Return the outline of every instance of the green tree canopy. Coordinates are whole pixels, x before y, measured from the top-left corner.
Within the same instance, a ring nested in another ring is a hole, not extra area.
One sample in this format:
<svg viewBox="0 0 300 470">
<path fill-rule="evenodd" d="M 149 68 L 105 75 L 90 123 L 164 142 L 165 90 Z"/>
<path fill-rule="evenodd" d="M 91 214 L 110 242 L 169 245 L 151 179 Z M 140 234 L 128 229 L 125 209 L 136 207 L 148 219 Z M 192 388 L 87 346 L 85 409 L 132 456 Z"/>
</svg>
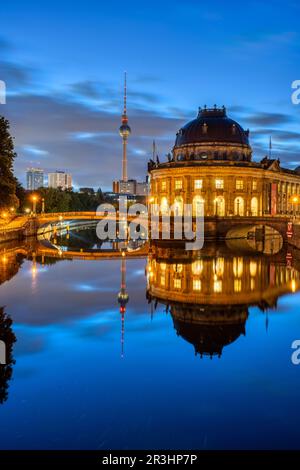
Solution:
<svg viewBox="0 0 300 470">
<path fill-rule="evenodd" d="M 9 124 L 8 120 L 3 117 L 0 117 L 0 208 L 3 209 L 3 208 L 16 207 L 18 206 L 18 199 L 16 195 L 16 180 L 13 173 L 13 165 L 16 154 L 14 150 L 14 142 L 9 130 Z"/>
</svg>

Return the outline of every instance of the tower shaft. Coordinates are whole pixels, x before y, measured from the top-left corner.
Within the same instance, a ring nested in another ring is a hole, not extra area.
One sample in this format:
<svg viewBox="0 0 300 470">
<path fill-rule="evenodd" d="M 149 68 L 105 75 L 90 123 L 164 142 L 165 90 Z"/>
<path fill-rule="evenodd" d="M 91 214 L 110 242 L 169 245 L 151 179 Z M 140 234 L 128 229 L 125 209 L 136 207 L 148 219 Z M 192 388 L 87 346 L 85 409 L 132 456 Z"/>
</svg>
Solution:
<svg viewBox="0 0 300 470">
<path fill-rule="evenodd" d="M 122 166 L 122 181 L 128 182 L 126 181 L 128 180 L 127 173 L 127 138 L 123 137 L 123 149 Z"/>
</svg>

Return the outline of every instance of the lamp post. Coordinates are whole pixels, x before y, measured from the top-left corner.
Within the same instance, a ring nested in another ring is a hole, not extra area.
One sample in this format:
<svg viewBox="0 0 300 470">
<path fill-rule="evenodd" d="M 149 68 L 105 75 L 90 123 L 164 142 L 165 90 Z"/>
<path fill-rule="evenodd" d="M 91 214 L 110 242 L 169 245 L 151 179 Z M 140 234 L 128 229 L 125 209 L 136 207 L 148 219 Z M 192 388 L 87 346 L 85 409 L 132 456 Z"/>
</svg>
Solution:
<svg viewBox="0 0 300 470">
<path fill-rule="evenodd" d="M 41 212 L 44 213 L 45 211 L 45 201 L 44 196 L 41 201 L 42 201 L 42 203 Z"/>
<path fill-rule="evenodd" d="M 296 206 L 299 202 L 299 197 L 296 195 L 294 195 L 291 199 L 291 200 L 293 207 L 293 217 L 295 220 L 296 216 Z"/>
<path fill-rule="evenodd" d="M 32 209 L 33 215 L 36 215 L 36 207 L 37 199 L 38 199 L 36 195 L 33 195 L 32 198 Z"/>
</svg>

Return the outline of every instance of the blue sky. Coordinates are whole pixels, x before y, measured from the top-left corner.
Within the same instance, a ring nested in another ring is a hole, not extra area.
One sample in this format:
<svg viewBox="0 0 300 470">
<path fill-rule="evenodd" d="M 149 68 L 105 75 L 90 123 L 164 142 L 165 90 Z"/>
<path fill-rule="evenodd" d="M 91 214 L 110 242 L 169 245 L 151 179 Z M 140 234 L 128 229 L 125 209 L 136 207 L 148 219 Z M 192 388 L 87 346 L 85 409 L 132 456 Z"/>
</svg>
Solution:
<svg viewBox="0 0 300 470">
<path fill-rule="evenodd" d="M 300 107 L 291 103 L 291 82 L 300 78 L 299 5 L 294 1 L 271 1 L 266 4 L 257 1 L 231 2 L 178 1 L 126 2 L 103 2 L 88 0 L 84 2 L 17 0 L 2 6 L 0 41 L 0 79 L 5 80 L 8 93 L 6 105 L 0 105 L 0 113 L 10 119 L 18 156 L 15 166 L 17 176 L 24 182 L 24 174 L 27 166 L 41 166 L 47 170 L 66 169 L 73 173 L 75 186 L 92 186 L 110 190 L 111 180 L 121 176 L 121 140 L 118 133 L 122 108 L 122 83 L 124 69 L 128 74 L 128 111 L 132 134 L 129 143 L 129 175 L 144 179 L 147 160 L 151 152 L 152 140 L 156 140 L 161 158 L 173 147 L 176 132 L 182 124 L 194 117 L 200 105 L 226 104 L 229 115 L 240 122 L 245 128 L 249 128 L 255 159 L 261 159 L 267 151 L 269 135 L 273 137 L 273 153 L 290 169 L 300 164 L 300 138 L 299 127 Z"/>
</svg>

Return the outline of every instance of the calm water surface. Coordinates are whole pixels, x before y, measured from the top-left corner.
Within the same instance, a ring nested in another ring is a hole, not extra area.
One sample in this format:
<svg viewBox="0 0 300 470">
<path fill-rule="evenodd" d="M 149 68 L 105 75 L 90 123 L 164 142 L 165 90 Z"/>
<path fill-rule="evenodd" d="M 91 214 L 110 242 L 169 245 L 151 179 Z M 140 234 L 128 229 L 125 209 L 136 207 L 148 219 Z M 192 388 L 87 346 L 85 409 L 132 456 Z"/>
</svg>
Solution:
<svg viewBox="0 0 300 470">
<path fill-rule="evenodd" d="M 86 233 L 80 232 L 56 241 L 55 256 L 48 252 L 42 257 L 40 248 L 8 247 L 0 262 L 0 333 L 7 339 L 9 365 L 0 368 L 0 445 L 2 449 L 129 449 L 133 448 L 208 449 L 299 448 L 300 409 L 299 404 L 300 367 L 291 363 L 291 343 L 300 337 L 299 255 L 281 250 L 279 254 L 268 255 L 221 245 L 209 246 L 200 253 L 189 256 L 177 250 L 154 249 L 148 257 L 107 259 L 64 259 L 64 250 L 78 247 L 82 250 L 100 249 Z M 63 253 L 57 256 L 58 244 Z M 13 320 L 10 326 L 7 315 Z"/>
</svg>

